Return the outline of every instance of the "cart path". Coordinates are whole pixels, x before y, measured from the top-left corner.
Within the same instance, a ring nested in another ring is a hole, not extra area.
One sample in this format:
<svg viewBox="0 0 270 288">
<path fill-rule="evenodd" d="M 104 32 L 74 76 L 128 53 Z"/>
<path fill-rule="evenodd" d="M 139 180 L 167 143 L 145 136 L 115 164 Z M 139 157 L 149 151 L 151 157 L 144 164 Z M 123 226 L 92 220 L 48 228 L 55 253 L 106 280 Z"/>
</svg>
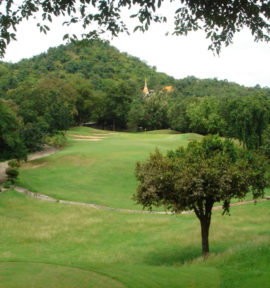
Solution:
<svg viewBox="0 0 270 288">
<path fill-rule="evenodd" d="M 27 189 L 20 187 L 15 186 L 14 189 L 15 191 L 29 196 L 35 198 L 43 200 L 48 201 L 54 202 L 62 204 L 67 204 L 81 206 L 93 208 L 98 209 L 127 213 L 144 214 L 152 214 L 167 215 L 176 214 L 170 211 L 158 211 L 136 210 L 129 209 L 115 208 L 96 204 L 80 202 L 65 200 L 59 200 L 43 194 L 37 193 L 30 191 Z M 253 200 L 234 203 L 230 205 L 231 207 L 249 204 L 257 202 L 265 201 L 270 200 L 270 197 L 265 197 L 267 198 L 259 199 L 256 201 Z M 217 207 L 213 207 L 213 210 L 220 210 L 224 207 L 220 206 L 215 206 Z M 180 213 L 183 214 L 191 214 L 194 212 L 192 211 L 184 211 Z"/>
<path fill-rule="evenodd" d="M 28 161 L 34 160 L 37 159 L 54 154 L 58 152 L 59 150 L 60 149 L 50 146 L 46 146 L 44 150 L 35 152 L 28 155 L 27 157 Z M 6 176 L 5 171 L 8 166 L 8 161 L 2 162 L 0 162 L 0 184 L 6 181 Z"/>
</svg>

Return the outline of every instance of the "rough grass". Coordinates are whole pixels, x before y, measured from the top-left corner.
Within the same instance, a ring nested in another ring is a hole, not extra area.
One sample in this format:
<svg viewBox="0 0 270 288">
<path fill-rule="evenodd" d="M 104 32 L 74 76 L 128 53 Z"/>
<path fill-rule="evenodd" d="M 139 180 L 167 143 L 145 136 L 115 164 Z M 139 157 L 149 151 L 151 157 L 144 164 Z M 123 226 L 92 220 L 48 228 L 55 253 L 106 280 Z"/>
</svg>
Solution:
<svg viewBox="0 0 270 288">
<path fill-rule="evenodd" d="M 200 138 L 202 136 L 195 134 L 177 134 L 170 130 L 165 130 L 160 133 L 147 132 L 137 133 L 115 133 L 83 127 L 78 127 L 68 131 L 68 146 L 58 153 L 49 157 L 33 161 L 29 164 L 23 166 L 20 173 L 18 184 L 35 192 L 46 194 L 55 198 L 69 200 L 92 203 L 118 208 L 126 208 L 141 209 L 141 207 L 136 205 L 132 199 L 132 195 L 135 193 L 137 184 L 134 174 L 135 163 L 148 157 L 150 152 L 154 151 L 156 147 L 165 152 L 170 149 L 185 145 L 191 140 Z M 96 142 L 79 141 L 75 141 L 77 134 L 86 137 L 94 135 L 103 135 L 104 139 Z"/>
<path fill-rule="evenodd" d="M 12 191 L 0 193 L 0 288 L 21 287 L 59 287 L 63 288 L 80 287 L 141 287 L 165 287 L 235 288 L 248 287 L 265 288 L 270 286 L 270 200 L 231 208 L 231 216 L 221 216 L 221 211 L 214 211 L 210 231 L 210 255 L 205 262 L 201 257 L 201 244 L 199 223 L 194 214 L 178 215 L 131 214 L 49 202 L 30 198 Z M 70 136 L 67 148 L 54 155 L 28 163 L 22 169 L 19 184 L 32 190 L 64 199 L 98 203 L 116 207 L 131 208 L 135 207 L 130 197 L 135 192 L 136 182 L 133 175 L 135 161 L 145 159 L 157 146 L 163 151 L 187 144 L 190 139 L 199 138 L 197 134 L 157 134 L 151 133 L 117 134 L 85 128 L 76 128 L 68 133 L 88 136 L 103 133 L 105 138 L 98 142 L 77 142 Z"/>
<path fill-rule="evenodd" d="M 0 262 L 0 278 L 1 280 L 0 287 L 19 288 L 40 288 L 44 287 L 63 288 L 75 287 L 86 288 L 90 287 L 94 288 L 98 288 L 102 287 L 106 288 L 117 287 L 121 288 L 126 286 L 113 279 L 92 271 L 79 269 L 77 268 L 62 266 L 51 264 L 24 262 Z"/>
<path fill-rule="evenodd" d="M 201 247 L 199 223 L 194 215 L 171 216 L 167 215 L 140 215 L 98 210 L 36 200 L 11 191 L 0 194 L 0 287 L 190 287 L 267 287 L 270 282 L 270 235 L 269 231 L 270 215 L 270 201 L 231 208 L 231 216 L 222 216 L 220 211 L 214 211 L 210 234 L 210 249 L 212 253 L 205 262 L 201 257 Z"/>
</svg>

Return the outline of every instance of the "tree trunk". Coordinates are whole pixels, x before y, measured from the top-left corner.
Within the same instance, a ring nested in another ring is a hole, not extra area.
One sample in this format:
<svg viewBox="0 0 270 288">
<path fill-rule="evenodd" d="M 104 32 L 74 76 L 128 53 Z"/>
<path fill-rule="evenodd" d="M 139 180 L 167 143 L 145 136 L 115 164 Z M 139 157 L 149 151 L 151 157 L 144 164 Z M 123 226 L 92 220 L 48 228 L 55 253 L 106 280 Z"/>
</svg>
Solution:
<svg viewBox="0 0 270 288">
<path fill-rule="evenodd" d="M 210 197 L 210 199 L 206 199 L 206 201 L 201 201 L 203 200 L 198 201 L 198 205 L 193 207 L 196 215 L 200 221 L 201 227 L 202 248 L 202 254 L 205 259 L 209 253 L 209 231 L 211 219 L 211 213 L 214 202 Z"/>
<path fill-rule="evenodd" d="M 209 217 L 202 217 L 204 218 L 200 219 L 201 228 L 202 246 L 202 253 L 204 257 L 205 258 L 206 258 L 209 252 L 209 233 L 210 223 L 210 219 L 206 219 Z"/>
</svg>

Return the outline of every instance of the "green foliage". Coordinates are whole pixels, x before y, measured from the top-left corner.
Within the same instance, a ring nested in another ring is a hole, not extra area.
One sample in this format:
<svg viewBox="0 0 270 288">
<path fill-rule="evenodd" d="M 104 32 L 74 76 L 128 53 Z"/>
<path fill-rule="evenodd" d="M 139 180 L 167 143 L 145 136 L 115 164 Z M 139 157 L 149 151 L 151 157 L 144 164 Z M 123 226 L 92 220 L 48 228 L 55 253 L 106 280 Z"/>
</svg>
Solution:
<svg viewBox="0 0 270 288">
<path fill-rule="evenodd" d="M 223 141 L 217 136 L 210 136 L 205 138 L 200 142 L 191 142 L 186 149 L 180 148 L 174 152 L 170 151 L 167 156 L 163 156 L 157 149 L 154 154 L 150 154 L 150 158 L 144 163 L 137 162 L 135 175 L 140 182 L 135 199 L 146 207 L 150 208 L 154 205 L 158 206 L 162 205 L 176 212 L 180 212 L 184 210 L 196 209 L 202 205 L 201 201 L 220 202 L 224 202 L 224 212 L 229 212 L 229 202 L 233 197 L 243 198 L 251 187 L 255 197 L 263 196 L 264 190 L 267 184 L 266 174 L 266 167 L 263 159 L 251 152 L 245 152 L 238 150 L 232 142 L 228 140 Z M 254 173 L 258 173 L 262 178 L 255 180 Z M 258 171 L 259 166 L 262 168 Z"/>
<path fill-rule="evenodd" d="M 145 122 L 144 127 L 145 127 L 149 130 L 157 130 L 161 129 L 168 128 L 168 97 L 165 93 L 161 92 L 157 92 L 159 93 L 154 93 L 149 96 L 145 99 L 144 110 L 145 108 L 145 114 L 144 118 Z"/>
<path fill-rule="evenodd" d="M 20 163 L 17 159 L 13 159 L 9 161 L 8 162 L 8 166 L 12 168 L 19 168 L 20 167 Z"/>
<path fill-rule="evenodd" d="M 26 150 L 23 142 L 20 136 L 19 131 L 21 124 L 15 113 L 11 109 L 8 104 L 0 99 L 0 161 L 8 159 L 12 157 L 19 159 L 24 159 L 26 156 Z"/>
<path fill-rule="evenodd" d="M 263 144 L 260 148 L 260 152 L 270 160 L 270 126 L 268 125 L 263 134 Z"/>
<path fill-rule="evenodd" d="M 267 127 L 269 122 L 270 108 L 270 98 L 257 93 L 252 96 L 227 98 L 225 104 L 221 108 L 222 111 L 221 114 L 225 121 L 226 125 L 226 132 L 225 132 L 228 136 L 235 137 L 243 144 L 243 146 L 249 149 L 258 149 L 263 143 L 263 132 Z"/>
<path fill-rule="evenodd" d="M 65 133 L 61 132 L 58 132 L 58 133 L 52 136 L 47 136 L 44 141 L 49 145 L 55 147 L 60 148 L 65 146 L 67 142 L 67 137 L 66 139 Z"/>
<path fill-rule="evenodd" d="M 170 127 L 175 130 L 180 131 L 184 133 L 190 131 L 190 120 L 188 116 L 187 115 L 187 107 L 192 103 L 196 101 L 193 97 L 185 97 L 180 93 L 176 95 L 176 97 L 171 99 L 169 105 L 168 117 L 169 119 Z"/>
<path fill-rule="evenodd" d="M 127 118 L 128 119 L 127 124 L 128 129 L 131 131 L 139 131 L 141 127 L 142 130 L 143 129 L 145 121 L 144 120 L 145 111 L 143 110 L 145 109 L 143 103 L 142 103 L 139 101 L 134 100 L 131 104 L 130 107 Z"/>
<path fill-rule="evenodd" d="M 12 183 L 10 180 L 8 180 L 4 182 L 3 187 L 3 188 L 8 189 L 11 187 Z"/>
<path fill-rule="evenodd" d="M 187 108 L 186 112 L 188 119 L 189 117 L 190 124 L 189 126 L 194 132 L 202 134 L 214 134 L 218 133 L 223 134 L 225 124 L 223 119 L 219 116 L 218 107 L 219 101 L 214 97 L 204 97 L 198 101 L 191 103 Z"/>
<path fill-rule="evenodd" d="M 8 181 L 10 181 L 13 185 L 15 182 L 15 181 L 17 178 L 19 174 L 19 172 L 18 168 L 14 167 L 9 167 L 6 169 L 6 173 Z"/>
</svg>

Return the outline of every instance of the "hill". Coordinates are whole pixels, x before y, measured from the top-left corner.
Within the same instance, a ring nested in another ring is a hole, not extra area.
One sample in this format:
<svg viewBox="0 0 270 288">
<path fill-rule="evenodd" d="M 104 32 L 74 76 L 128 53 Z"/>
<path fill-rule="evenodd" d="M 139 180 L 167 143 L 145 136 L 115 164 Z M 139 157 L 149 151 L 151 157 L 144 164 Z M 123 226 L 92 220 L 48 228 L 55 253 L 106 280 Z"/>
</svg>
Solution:
<svg viewBox="0 0 270 288">
<path fill-rule="evenodd" d="M 4 94 L 10 89 L 14 89 L 21 85 L 25 81 L 33 82 L 43 77 L 58 78 L 64 81 L 69 81 L 76 76 L 82 79 L 87 79 L 92 85 L 94 90 L 106 91 L 113 82 L 124 81 L 128 83 L 131 81 L 136 90 L 134 91 L 141 91 L 143 87 L 145 77 L 148 79 L 149 85 L 152 89 L 161 86 L 170 85 L 174 82 L 174 78 L 162 73 L 156 72 L 156 67 L 151 67 L 141 60 L 126 53 L 121 53 L 107 42 L 98 40 L 87 41 L 76 44 L 61 45 L 55 48 L 51 48 L 45 53 L 35 56 L 30 59 L 24 59 L 15 64 L 0 63 L 0 79 L 1 90 Z"/>
</svg>

